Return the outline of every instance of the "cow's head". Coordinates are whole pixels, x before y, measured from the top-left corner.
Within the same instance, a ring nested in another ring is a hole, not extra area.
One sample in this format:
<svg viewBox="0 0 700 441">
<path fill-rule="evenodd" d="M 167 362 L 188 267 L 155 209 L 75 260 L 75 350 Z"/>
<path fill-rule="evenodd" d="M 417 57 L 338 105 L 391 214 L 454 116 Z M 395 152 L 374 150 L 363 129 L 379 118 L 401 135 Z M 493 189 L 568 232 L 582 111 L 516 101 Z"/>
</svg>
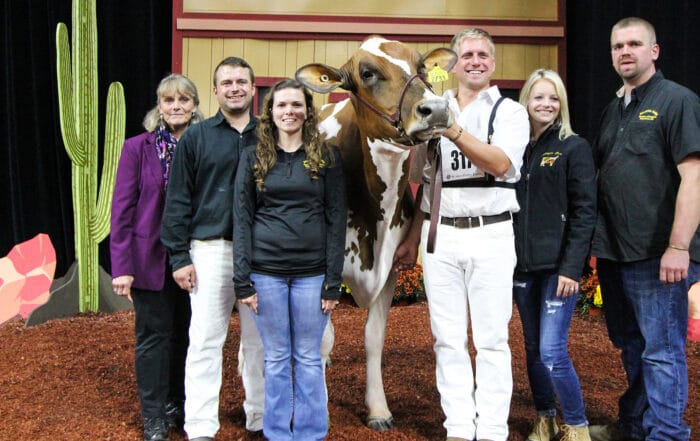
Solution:
<svg viewBox="0 0 700 441">
<path fill-rule="evenodd" d="M 368 131 L 367 136 L 409 143 L 427 140 L 441 135 L 452 123 L 452 116 L 446 100 L 434 94 L 426 78 L 427 72 L 436 67 L 449 71 L 456 62 L 456 54 L 448 48 L 438 48 L 422 56 L 414 49 L 400 42 L 387 40 L 378 36 L 369 36 L 341 69 L 321 64 L 307 64 L 296 71 L 296 78 L 312 90 L 321 93 L 327 93 L 339 87 L 349 91 L 356 99 L 355 105 L 358 118 L 377 121 L 372 124 L 362 124 Z"/>
</svg>

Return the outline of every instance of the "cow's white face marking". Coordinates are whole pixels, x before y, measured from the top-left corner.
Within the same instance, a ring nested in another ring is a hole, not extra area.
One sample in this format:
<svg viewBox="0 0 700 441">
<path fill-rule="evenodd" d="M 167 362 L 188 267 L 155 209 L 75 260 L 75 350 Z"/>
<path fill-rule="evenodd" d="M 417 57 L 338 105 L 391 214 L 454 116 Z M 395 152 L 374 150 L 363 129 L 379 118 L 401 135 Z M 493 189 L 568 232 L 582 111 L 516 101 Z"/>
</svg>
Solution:
<svg viewBox="0 0 700 441">
<path fill-rule="evenodd" d="M 390 62 L 394 64 L 406 72 L 407 75 L 411 75 L 412 73 L 411 69 L 408 63 L 404 60 L 402 60 L 391 57 L 380 49 L 380 45 L 389 41 L 384 39 L 375 37 L 368 40 L 363 43 L 360 48 L 374 55 L 385 59 Z"/>
<path fill-rule="evenodd" d="M 437 95 L 432 91 L 428 88 L 426 87 L 424 90 L 423 95 L 423 99 L 426 100 L 431 100 L 438 99 L 443 100 L 443 98 Z"/>
</svg>

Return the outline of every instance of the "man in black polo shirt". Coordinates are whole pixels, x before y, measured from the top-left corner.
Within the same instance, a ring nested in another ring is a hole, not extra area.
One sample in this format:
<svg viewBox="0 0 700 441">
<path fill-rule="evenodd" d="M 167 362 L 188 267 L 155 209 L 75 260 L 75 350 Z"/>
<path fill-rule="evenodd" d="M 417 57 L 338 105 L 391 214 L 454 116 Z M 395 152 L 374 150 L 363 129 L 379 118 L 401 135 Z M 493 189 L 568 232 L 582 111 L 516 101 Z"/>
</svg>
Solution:
<svg viewBox="0 0 700 441">
<path fill-rule="evenodd" d="M 642 439 L 651 440 L 689 440 L 690 430 L 683 420 L 688 397 L 687 365 L 685 352 L 688 316 L 688 289 L 698 274 L 700 257 L 700 100 L 693 92 L 663 77 L 654 67 L 659 51 L 653 26 L 640 18 L 625 18 L 612 27 L 611 48 L 613 65 L 623 81 L 623 86 L 603 113 L 601 130 L 594 146 L 596 164 L 599 169 L 598 187 L 599 213 L 591 253 L 596 257 L 609 336 L 614 345 L 622 350 L 622 358 L 629 385 L 619 401 L 619 419 L 616 425 L 591 426 L 590 433 L 594 440 Z"/>
<path fill-rule="evenodd" d="M 180 140 L 173 160 L 166 200 L 161 238 L 168 250 L 175 280 L 181 288 L 190 292 L 192 315 L 189 333 L 190 342 L 185 365 L 185 430 L 190 440 L 212 440 L 219 429 L 218 411 L 222 372 L 222 352 L 234 303 L 232 241 L 232 209 L 234 178 L 242 148 L 257 143 L 256 131 L 257 119 L 249 112 L 255 88 L 253 70 L 244 59 L 229 57 L 220 62 L 214 73 L 214 93 L 221 107 L 216 115 L 189 128 Z M 261 430 L 264 401 L 263 358 L 262 344 L 256 327 L 249 314 L 241 314 L 241 345 L 245 360 L 242 373 L 245 392 L 246 428 L 251 431 Z"/>
</svg>

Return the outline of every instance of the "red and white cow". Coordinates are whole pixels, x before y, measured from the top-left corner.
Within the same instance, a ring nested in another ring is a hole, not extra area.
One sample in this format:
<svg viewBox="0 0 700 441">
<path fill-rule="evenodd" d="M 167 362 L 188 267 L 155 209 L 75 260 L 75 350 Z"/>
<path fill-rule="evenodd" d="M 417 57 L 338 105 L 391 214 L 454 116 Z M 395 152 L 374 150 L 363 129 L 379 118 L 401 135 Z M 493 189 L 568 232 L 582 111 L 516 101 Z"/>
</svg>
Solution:
<svg viewBox="0 0 700 441">
<path fill-rule="evenodd" d="M 367 377 L 365 403 L 368 408 L 368 426 L 379 431 L 393 427 L 393 418 L 387 406 L 381 373 L 381 360 L 388 312 L 392 299 L 397 276 L 391 271 L 393 255 L 410 223 L 411 208 L 407 174 L 411 147 L 441 135 L 452 123 L 447 101 L 434 94 L 425 79 L 428 71 L 436 67 L 449 71 L 456 61 L 455 52 L 441 47 L 423 56 L 405 44 L 371 35 L 340 69 L 321 64 L 310 64 L 302 67 L 295 73 L 298 80 L 316 92 L 327 93 L 339 87 L 351 93 L 349 99 L 321 108 L 319 128 L 328 142 L 340 148 L 347 183 L 349 214 L 343 278 L 358 305 L 369 309 L 365 332 L 365 344 L 367 355 Z M 324 343 L 323 347 L 329 353 L 332 341 Z"/>
</svg>

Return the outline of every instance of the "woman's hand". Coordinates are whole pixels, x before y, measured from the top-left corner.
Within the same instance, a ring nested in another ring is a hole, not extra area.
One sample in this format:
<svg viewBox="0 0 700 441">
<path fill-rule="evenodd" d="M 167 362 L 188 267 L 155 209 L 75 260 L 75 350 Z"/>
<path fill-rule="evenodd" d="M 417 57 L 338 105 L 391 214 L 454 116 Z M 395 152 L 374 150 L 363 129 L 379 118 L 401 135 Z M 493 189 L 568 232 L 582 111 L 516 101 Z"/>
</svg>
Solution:
<svg viewBox="0 0 700 441">
<path fill-rule="evenodd" d="M 124 275 L 112 279 L 112 284 L 113 290 L 116 295 L 123 296 L 127 297 L 130 301 L 132 301 L 130 289 L 134 280 L 134 276 L 130 275 Z"/>
<path fill-rule="evenodd" d="M 328 314 L 332 312 L 338 304 L 340 302 L 337 300 L 330 300 L 322 299 L 321 302 L 321 307 L 324 314 Z"/>
<path fill-rule="evenodd" d="M 557 292 L 556 293 L 557 297 L 567 298 L 577 293 L 579 289 L 579 282 L 565 276 L 559 275 L 558 280 Z"/>
<path fill-rule="evenodd" d="M 249 307 L 254 314 L 258 314 L 258 297 L 257 293 L 253 294 L 254 295 L 239 300 L 240 303 L 245 305 Z"/>
</svg>

